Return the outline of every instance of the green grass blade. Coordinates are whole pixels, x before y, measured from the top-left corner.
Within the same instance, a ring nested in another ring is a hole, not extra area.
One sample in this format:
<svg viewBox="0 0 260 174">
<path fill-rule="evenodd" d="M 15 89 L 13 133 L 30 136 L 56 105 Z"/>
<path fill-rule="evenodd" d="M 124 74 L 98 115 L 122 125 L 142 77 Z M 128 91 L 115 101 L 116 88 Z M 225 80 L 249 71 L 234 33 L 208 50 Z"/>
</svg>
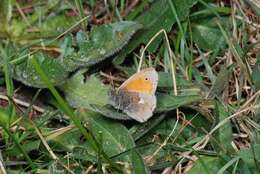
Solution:
<svg viewBox="0 0 260 174">
<path fill-rule="evenodd" d="M 232 164 L 236 162 L 241 159 L 239 158 L 241 157 L 236 157 L 234 158 L 224 165 L 217 173 L 218 174 L 222 174 L 232 165 L 234 165 Z"/>
<path fill-rule="evenodd" d="M 80 18 L 83 19 L 84 17 L 84 12 L 82 0 L 75 0 L 75 2 L 77 9 L 79 12 Z M 86 30 L 87 25 L 87 21 L 85 19 L 81 24 L 83 30 Z"/>
<path fill-rule="evenodd" d="M 0 119 L 1 117 L 0 125 L 12 140 L 19 150 L 24 156 L 25 158 L 29 164 L 29 165 L 32 169 L 36 168 L 36 166 L 32 161 L 31 159 L 21 145 L 18 140 L 14 133 L 11 132 L 7 126 L 8 118 L 11 117 L 11 113 L 8 114 L 8 113 L 1 109 L 0 110 Z"/>
<path fill-rule="evenodd" d="M 180 21 L 178 17 L 177 12 L 172 1 L 173 0 L 168 0 L 168 1 L 170 5 L 171 10 L 176 19 L 176 21 L 181 32 L 182 36 L 183 38 L 184 36 L 184 32 Z"/>
<path fill-rule="evenodd" d="M 70 107 L 63 99 L 52 84 L 42 69 L 37 61 L 37 59 L 31 58 L 32 63 L 35 68 L 37 72 L 48 87 L 48 88 L 59 104 L 61 108 L 69 117 L 84 136 L 86 139 L 90 144 L 94 150 L 98 153 L 99 151 L 98 143 L 94 137 L 84 128 L 80 120 L 76 116 L 73 111 Z M 116 168 L 117 168 L 109 158 L 102 150 L 101 152 L 105 160 L 111 164 Z"/>
<path fill-rule="evenodd" d="M 0 48 L 1 54 L 4 60 L 4 64 L 3 66 L 5 77 L 6 88 L 7 92 L 7 96 L 10 97 L 12 96 L 13 92 L 13 85 L 10 71 L 10 67 L 8 59 L 8 56 L 7 56 L 5 51 L 2 46 Z"/>
</svg>

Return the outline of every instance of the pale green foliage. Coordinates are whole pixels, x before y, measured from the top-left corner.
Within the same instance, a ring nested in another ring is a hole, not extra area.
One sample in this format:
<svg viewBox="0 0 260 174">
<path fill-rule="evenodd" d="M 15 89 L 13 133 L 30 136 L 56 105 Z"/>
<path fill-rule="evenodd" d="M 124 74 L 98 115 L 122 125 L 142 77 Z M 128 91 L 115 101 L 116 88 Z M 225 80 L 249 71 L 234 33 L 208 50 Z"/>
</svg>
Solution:
<svg viewBox="0 0 260 174">
<path fill-rule="evenodd" d="M 64 85 L 60 88 L 64 91 L 66 99 L 70 104 L 72 106 L 76 108 L 90 108 L 90 105 L 93 104 L 97 105 L 102 106 L 106 105 L 109 101 L 109 94 L 108 96 L 109 91 L 109 87 L 104 85 L 100 80 L 93 75 L 87 78 L 85 82 L 84 81 L 84 75 L 81 73 L 83 72 L 79 72 L 66 81 L 65 85 Z"/>
</svg>

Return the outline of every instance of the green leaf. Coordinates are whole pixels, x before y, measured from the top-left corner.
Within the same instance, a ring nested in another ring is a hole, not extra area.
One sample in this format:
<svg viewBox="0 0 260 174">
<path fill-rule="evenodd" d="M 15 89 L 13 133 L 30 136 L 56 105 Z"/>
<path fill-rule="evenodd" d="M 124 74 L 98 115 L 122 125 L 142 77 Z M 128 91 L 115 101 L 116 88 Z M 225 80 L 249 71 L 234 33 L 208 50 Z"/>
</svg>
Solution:
<svg viewBox="0 0 260 174">
<path fill-rule="evenodd" d="M 12 37 L 18 41 L 23 41 L 23 44 L 26 43 L 30 44 L 31 40 L 33 40 L 45 38 L 56 37 L 60 34 L 67 30 L 72 26 L 78 21 L 78 17 L 72 16 L 67 16 L 64 14 L 60 14 L 62 15 L 51 15 L 43 20 L 42 22 L 35 22 L 36 25 L 32 26 L 37 29 L 36 31 L 28 32 L 26 32 L 26 31 L 28 27 L 24 21 L 22 20 L 18 20 L 14 19 L 12 22 L 12 29 L 11 33 Z"/>
<path fill-rule="evenodd" d="M 90 106 L 91 104 L 95 105 L 104 106 L 109 103 L 109 87 L 105 86 L 100 80 L 93 75 L 91 75 L 84 83 L 84 77 L 81 71 L 80 71 L 66 81 L 66 83 L 62 86 L 61 87 L 63 91 L 65 94 L 66 99 L 69 103 L 72 106 L 76 108 L 91 108 Z"/>
<path fill-rule="evenodd" d="M 126 128 L 121 124 L 112 120 L 104 118 L 99 114 L 91 112 L 81 112 L 81 115 L 82 119 L 87 123 L 85 124 L 88 128 L 98 140 L 100 144 L 100 148 L 102 148 L 103 149 L 105 153 L 114 158 L 128 162 L 130 162 L 131 166 L 131 170 L 135 173 L 147 173 L 147 170 L 143 160 L 137 152 L 132 148 L 136 147 L 133 139 Z M 130 150 L 130 152 L 125 153 L 123 153 L 127 151 Z"/>
<path fill-rule="evenodd" d="M 68 55 L 72 54 L 75 50 L 72 46 L 73 42 L 73 36 L 72 34 L 68 34 L 64 36 L 64 40 L 63 41 L 60 45 L 61 51 L 61 55 L 60 53 L 59 59 L 62 59 Z"/>
<path fill-rule="evenodd" d="M 84 67 L 96 64 L 111 56 L 123 48 L 128 42 L 131 38 L 134 33 L 141 28 L 141 25 L 135 22 L 129 21 L 120 22 L 98 26 L 94 27 L 89 34 L 82 31 L 77 33 L 77 43 L 79 46 L 79 51 L 66 57 L 62 61 L 65 67 L 71 67 L 67 69 L 71 71 L 80 67 Z"/>
<path fill-rule="evenodd" d="M 39 141 L 41 140 L 36 140 L 34 141 L 28 141 L 28 142 L 23 144 L 22 147 L 26 153 L 30 153 L 30 152 L 35 150 L 39 150 L 41 142 Z M 9 155 L 7 156 L 19 156 L 21 153 L 17 147 L 16 146 L 12 146 L 14 147 L 10 147 L 7 151 L 6 149 L 6 153 Z"/>
<path fill-rule="evenodd" d="M 29 86 L 40 88 L 46 88 L 46 84 L 42 81 L 36 70 L 31 62 L 33 58 L 37 59 L 37 60 L 49 79 L 52 84 L 56 85 L 60 85 L 64 83 L 68 75 L 68 71 L 67 73 L 64 68 L 60 64 L 58 60 L 50 57 L 42 53 L 36 53 L 30 57 L 30 56 L 21 63 L 13 66 L 13 75 L 15 79 Z"/>
<path fill-rule="evenodd" d="M 175 78 L 176 78 L 176 83 L 178 94 L 179 95 L 186 95 L 184 96 L 191 95 L 202 95 L 202 93 L 201 89 L 198 85 L 191 82 L 192 81 L 185 80 L 185 78 L 184 77 L 177 74 Z M 158 91 L 163 91 L 167 93 L 172 93 L 173 89 L 173 82 L 171 74 L 166 72 L 158 72 L 159 76 L 158 87 Z"/>
<path fill-rule="evenodd" d="M 0 125 L 1 127 L 5 127 L 8 128 L 9 127 L 9 123 L 10 117 L 7 111 L 0 108 Z"/>
<path fill-rule="evenodd" d="M 130 135 L 127 129 L 121 124 L 112 120 L 104 118 L 102 115 L 93 112 L 89 112 L 81 111 L 81 114 L 80 112 L 82 118 L 86 124 L 85 124 L 99 142 L 101 147 L 107 155 L 111 156 L 115 156 L 128 150 L 134 147 L 135 145 L 134 141 Z M 124 155 L 123 159 L 130 160 L 129 155 Z"/>
<path fill-rule="evenodd" d="M 162 115 L 157 115 L 153 117 L 146 122 L 142 124 L 139 124 L 135 125 L 134 130 L 131 131 L 133 137 L 136 142 L 139 138 L 140 139 L 148 133 L 163 120 L 165 119 L 166 114 L 160 114 Z"/>
<path fill-rule="evenodd" d="M 227 45 L 225 42 L 224 38 L 220 30 L 216 24 L 215 19 L 209 18 L 209 19 L 197 21 L 197 22 L 192 23 L 192 36 L 194 41 L 198 46 L 200 48 L 206 50 L 214 50 L 217 48 L 219 48 L 224 49 Z"/>
<path fill-rule="evenodd" d="M 53 148 L 54 149 L 57 151 L 63 151 L 72 152 L 73 149 L 80 146 L 81 141 L 80 140 L 81 134 L 79 130 L 75 128 L 71 127 L 67 127 L 66 129 L 61 129 L 60 131 L 48 132 L 48 137 L 47 135 L 46 140 L 50 141 L 53 144 L 55 144 Z"/>
<path fill-rule="evenodd" d="M 109 105 L 105 106 L 93 105 L 91 105 L 91 110 L 92 110 L 101 114 L 106 117 L 114 119 L 123 120 L 130 120 L 133 118 L 131 118 L 127 115 L 125 113 L 121 112 L 113 107 Z"/>
<path fill-rule="evenodd" d="M 161 112 L 173 110 L 179 107 L 191 104 L 191 103 L 198 102 L 202 100 L 201 96 L 197 95 L 180 95 L 176 96 L 163 93 L 157 93 L 157 105 L 156 110 L 157 112 Z"/>
<path fill-rule="evenodd" d="M 91 33 L 84 38 L 78 36 L 78 42 L 80 49 L 80 51 L 76 53 L 72 51 L 71 44 L 71 37 L 66 37 L 62 46 L 63 51 L 59 59 L 52 58 L 42 53 L 38 53 L 32 56 L 37 58 L 45 72 L 50 80 L 55 86 L 60 85 L 65 81 L 67 77 L 69 72 L 73 71 L 78 68 L 92 65 L 101 61 L 110 56 L 123 47 L 135 32 L 137 30 L 140 28 L 140 24 L 133 22 L 120 22 L 111 24 L 95 27 Z M 14 65 L 14 78 L 20 81 L 29 86 L 37 87 L 42 88 L 46 87 L 37 74 L 33 66 L 31 67 L 30 58 L 28 58 L 18 65 Z M 68 48 L 64 52 L 64 47 Z"/>
<path fill-rule="evenodd" d="M 134 149 L 133 151 L 132 149 L 131 154 L 132 160 L 131 158 L 132 164 L 132 168 L 135 174 L 147 174 L 149 173 L 147 168 L 145 164 L 143 159 L 142 158 L 140 154 L 138 154 Z"/>
<path fill-rule="evenodd" d="M 240 156 L 245 164 L 255 172 L 258 173 L 260 166 L 260 145 L 258 144 L 254 144 L 256 145 L 252 145 L 250 148 L 246 149 L 241 149 L 239 152 L 238 156 Z"/>
<path fill-rule="evenodd" d="M 200 173 L 207 174 L 213 174 L 217 173 L 220 168 L 222 167 L 221 160 L 217 157 L 201 156 L 197 161 L 196 159 L 194 166 L 186 173 L 189 174 L 196 174 Z M 224 174 L 228 173 L 226 172 L 224 172 Z"/>
<path fill-rule="evenodd" d="M 46 141 L 47 139 L 50 145 L 51 145 L 53 150 L 59 152 L 64 152 L 64 151 L 72 153 L 73 159 L 78 159 L 86 161 L 97 162 L 96 154 L 94 150 L 91 147 L 88 142 L 84 142 L 81 138 L 82 136 L 79 130 L 79 129 L 76 128 L 72 126 L 68 126 L 68 127 L 59 130 L 55 130 L 52 132 L 47 132 Z"/>
<path fill-rule="evenodd" d="M 171 74 L 168 72 L 158 72 L 159 77 L 158 86 L 160 88 L 170 88 L 172 91 L 173 87 L 173 82 Z M 176 82 L 177 88 L 183 89 L 186 88 L 193 88 L 196 86 L 193 83 L 187 80 L 184 79 L 186 78 L 177 74 L 176 77 Z"/>
</svg>

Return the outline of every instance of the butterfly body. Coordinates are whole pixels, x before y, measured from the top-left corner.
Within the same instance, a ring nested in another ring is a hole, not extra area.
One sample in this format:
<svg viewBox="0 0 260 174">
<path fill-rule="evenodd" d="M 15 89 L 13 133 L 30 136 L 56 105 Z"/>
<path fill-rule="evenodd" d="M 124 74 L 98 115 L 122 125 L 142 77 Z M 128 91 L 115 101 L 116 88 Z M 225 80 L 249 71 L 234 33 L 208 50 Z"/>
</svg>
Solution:
<svg viewBox="0 0 260 174">
<path fill-rule="evenodd" d="M 121 85 L 117 90 L 113 90 L 111 93 L 112 98 L 112 102 L 115 108 L 119 109 L 126 113 L 127 115 L 136 120 L 139 122 L 144 122 L 148 120 L 153 114 L 153 112 L 156 106 L 156 99 L 155 92 L 157 87 L 158 79 L 158 75 L 154 68 L 147 68 L 137 73 L 132 76 Z"/>
</svg>

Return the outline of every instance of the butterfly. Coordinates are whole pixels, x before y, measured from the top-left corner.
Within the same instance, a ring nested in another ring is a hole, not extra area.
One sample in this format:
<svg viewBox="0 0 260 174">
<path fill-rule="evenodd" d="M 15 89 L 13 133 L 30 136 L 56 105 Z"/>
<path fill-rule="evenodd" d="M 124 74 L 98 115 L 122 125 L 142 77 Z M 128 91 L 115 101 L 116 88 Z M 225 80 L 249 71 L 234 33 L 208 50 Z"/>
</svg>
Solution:
<svg viewBox="0 0 260 174">
<path fill-rule="evenodd" d="M 111 94 L 112 104 L 116 109 L 120 109 L 130 117 L 135 120 L 139 122 L 144 122 L 148 120 L 153 114 L 153 112 L 156 107 L 156 99 L 155 92 L 157 87 L 158 81 L 158 74 L 154 68 L 146 68 L 141 71 L 136 73 L 133 75 L 122 84 L 118 89 L 114 90 L 112 90 Z"/>
</svg>

